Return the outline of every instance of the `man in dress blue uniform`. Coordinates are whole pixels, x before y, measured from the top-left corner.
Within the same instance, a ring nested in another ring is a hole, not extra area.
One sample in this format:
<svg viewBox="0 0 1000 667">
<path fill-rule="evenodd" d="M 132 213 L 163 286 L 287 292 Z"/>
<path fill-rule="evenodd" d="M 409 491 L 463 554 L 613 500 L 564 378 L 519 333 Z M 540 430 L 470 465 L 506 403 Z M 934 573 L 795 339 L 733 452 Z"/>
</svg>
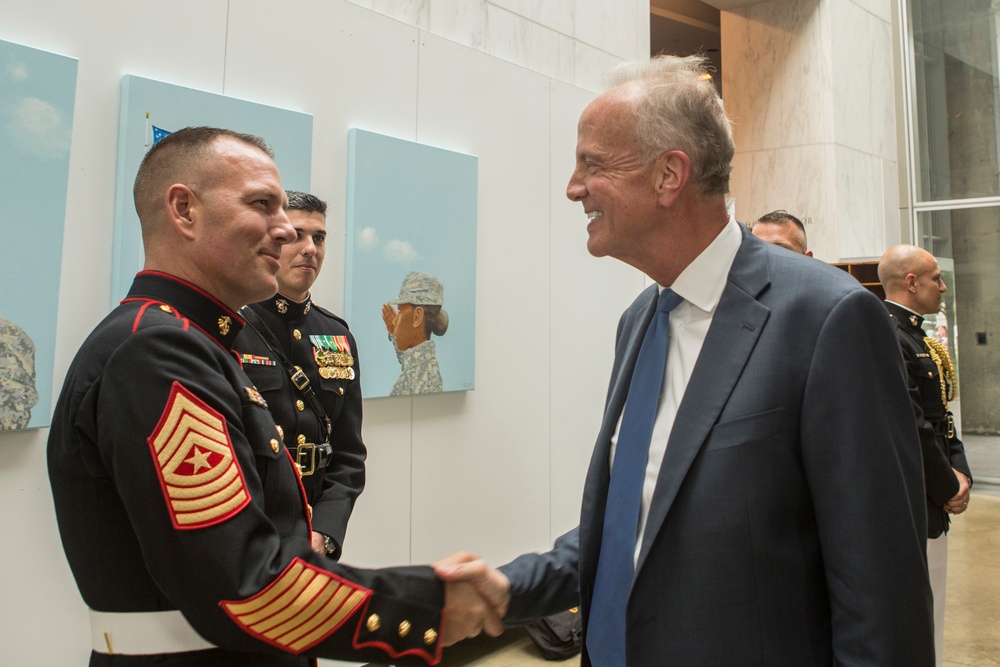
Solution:
<svg viewBox="0 0 1000 667">
<path fill-rule="evenodd" d="M 947 571 L 947 534 L 951 516 L 966 511 L 970 497 L 971 471 L 948 404 L 957 392 L 955 370 L 946 346 L 927 334 L 922 327 L 925 314 L 938 314 L 946 286 L 936 259 L 929 252 L 916 246 L 903 244 L 888 249 L 878 264 L 878 276 L 886 294 L 885 306 L 895 325 L 898 339 L 906 365 L 911 395 L 919 405 L 917 419 L 923 463 L 928 525 L 927 559 L 934 604 L 936 664 L 941 665 L 942 657 Z"/>
<path fill-rule="evenodd" d="M 310 292 L 323 266 L 326 250 L 326 202 L 311 194 L 286 190 L 288 201 L 287 213 L 296 234 L 294 239 L 282 247 L 279 270 L 277 274 L 278 294 L 250 306 L 249 324 L 236 339 L 235 348 L 239 353 L 246 373 L 267 402 L 270 411 L 301 471 L 303 484 L 312 512 L 312 546 L 315 551 L 339 560 L 349 520 L 356 500 L 364 488 L 366 448 L 362 438 L 362 399 L 359 362 L 356 342 L 344 320 L 316 304 Z M 304 374 L 304 381 L 286 371 L 285 361 Z"/>
<path fill-rule="evenodd" d="M 133 193 L 142 228 L 146 264 L 123 301 L 87 338 L 70 367 L 54 414 L 48 446 L 48 466 L 59 531 L 74 578 L 91 613 L 92 665 L 307 665 L 311 656 L 437 663 L 442 646 L 479 631 L 487 616 L 471 589 L 442 586 L 428 566 L 365 570 L 340 565 L 312 549 L 310 517 L 297 470 L 261 394 L 254 388 L 231 349 L 244 323 L 236 310 L 275 293 L 282 246 L 296 237 L 285 212 L 286 197 L 269 148 L 259 138 L 213 128 L 185 128 L 160 141 L 142 160 Z"/>
</svg>

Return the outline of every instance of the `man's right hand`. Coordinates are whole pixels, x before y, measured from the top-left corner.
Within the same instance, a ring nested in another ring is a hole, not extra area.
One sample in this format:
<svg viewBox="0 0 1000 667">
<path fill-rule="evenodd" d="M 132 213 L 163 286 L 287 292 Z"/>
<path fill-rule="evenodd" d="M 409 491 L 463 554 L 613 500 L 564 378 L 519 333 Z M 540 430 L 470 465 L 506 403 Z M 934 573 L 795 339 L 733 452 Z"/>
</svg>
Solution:
<svg viewBox="0 0 1000 667">
<path fill-rule="evenodd" d="M 459 552 L 434 564 L 435 573 L 445 583 L 446 599 L 444 634 L 444 644 L 448 646 L 466 638 L 478 635 L 481 630 L 492 636 L 498 636 L 505 630 L 502 621 L 510 604 L 510 584 L 506 576 L 489 566 L 481 559 L 471 554 Z"/>
</svg>

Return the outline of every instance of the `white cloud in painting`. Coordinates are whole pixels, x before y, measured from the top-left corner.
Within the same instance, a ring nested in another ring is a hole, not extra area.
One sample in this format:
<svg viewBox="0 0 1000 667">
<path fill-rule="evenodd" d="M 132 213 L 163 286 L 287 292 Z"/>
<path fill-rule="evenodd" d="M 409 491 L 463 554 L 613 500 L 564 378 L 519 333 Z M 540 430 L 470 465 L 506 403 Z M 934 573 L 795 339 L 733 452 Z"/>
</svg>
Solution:
<svg viewBox="0 0 1000 667">
<path fill-rule="evenodd" d="M 357 245 L 359 249 L 369 252 L 375 250 L 379 244 L 379 240 L 376 231 L 373 227 L 365 227 L 358 232 L 357 239 Z"/>
<path fill-rule="evenodd" d="M 391 239 L 385 243 L 383 250 L 383 256 L 386 261 L 403 264 L 419 259 L 419 255 L 409 242 L 397 239 Z"/>
<path fill-rule="evenodd" d="M 13 61 L 8 64 L 5 72 L 8 80 L 13 83 L 20 83 L 26 81 L 29 76 L 28 68 L 24 63 L 17 61 Z"/>
<path fill-rule="evenodd" d="M 71 134 L 71 130 L 57 109 L 47 102 L 34 97 L 24 97 L 15 103 L 10 110 L 7 123 L 9 133 L 18 149 L 27 154 L 45 158 L 51 158 L 63 155 L 69 150 Z"/>
</svg>

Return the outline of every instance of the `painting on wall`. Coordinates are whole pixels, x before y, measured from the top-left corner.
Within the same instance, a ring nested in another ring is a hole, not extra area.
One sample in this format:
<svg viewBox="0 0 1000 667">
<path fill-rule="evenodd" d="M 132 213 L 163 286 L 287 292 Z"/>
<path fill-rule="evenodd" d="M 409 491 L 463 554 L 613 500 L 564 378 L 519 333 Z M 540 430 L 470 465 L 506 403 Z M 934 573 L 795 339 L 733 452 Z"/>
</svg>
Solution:
<svg viewBox="0 0 1000 667">
<path fill-rule="evenodd" d="M 0 157 L 0 191 L 4 213 L 0 219 L 4 239 L 0 246 L 0 283 L 4 286 L 0 300 L 0 431 L 49 426 L 51 417 L 57 311 L 77 70 L 77 59 L 71 58 L 0 40 Z"/>
<path fill-rule="evenodd" d="M 468 155 L 352 128 L 349 134 L 346 282 L 345 313 L 361 348 L 364 394 L 368 398 L 469 390 L 475 387 L 475 314 L 478 157 Z"/>
<path fill-rule="evenodd" d="M 173 131 L 190 126 L 209 126 L 225 128 L 262 137 L 273 150 L 283 185 L 286 189 L 309 191 L 310 187 L 312 132 L 312 115 L 129 75 L 123 76 L 119 131 L 118 173 L 116 183 L 116 207 L 112 278 L 112 307 L 125 296 L 136 272 L 142 269 L 143 257 L 139 220 L 133 204 L 132 189 L 139 164 L 151 146 Z"/>
</svg>

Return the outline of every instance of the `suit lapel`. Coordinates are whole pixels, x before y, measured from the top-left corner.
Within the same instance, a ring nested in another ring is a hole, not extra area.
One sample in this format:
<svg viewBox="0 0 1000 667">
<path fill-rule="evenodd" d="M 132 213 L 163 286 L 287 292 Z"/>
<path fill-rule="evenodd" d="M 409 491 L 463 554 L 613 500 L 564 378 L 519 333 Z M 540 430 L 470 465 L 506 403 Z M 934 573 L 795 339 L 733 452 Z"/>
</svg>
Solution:
<svg viewBox="0 0 1000 667">
<path fill-rule="evenodd" d="M 766 246 L 761 242 L 748 239 L 749 234 L 744 229 L 744 239 L 736 256 L 725 287 L 675 419 L 657 481 L 648 516 L 636 571 L 640 571 L 646 559 L 653 539 L 660 530 L 692 463 L 725 406 L 769 317 L 770 309 L 758 302 L 756 298 L 769 283 Z"/>
</svg>

